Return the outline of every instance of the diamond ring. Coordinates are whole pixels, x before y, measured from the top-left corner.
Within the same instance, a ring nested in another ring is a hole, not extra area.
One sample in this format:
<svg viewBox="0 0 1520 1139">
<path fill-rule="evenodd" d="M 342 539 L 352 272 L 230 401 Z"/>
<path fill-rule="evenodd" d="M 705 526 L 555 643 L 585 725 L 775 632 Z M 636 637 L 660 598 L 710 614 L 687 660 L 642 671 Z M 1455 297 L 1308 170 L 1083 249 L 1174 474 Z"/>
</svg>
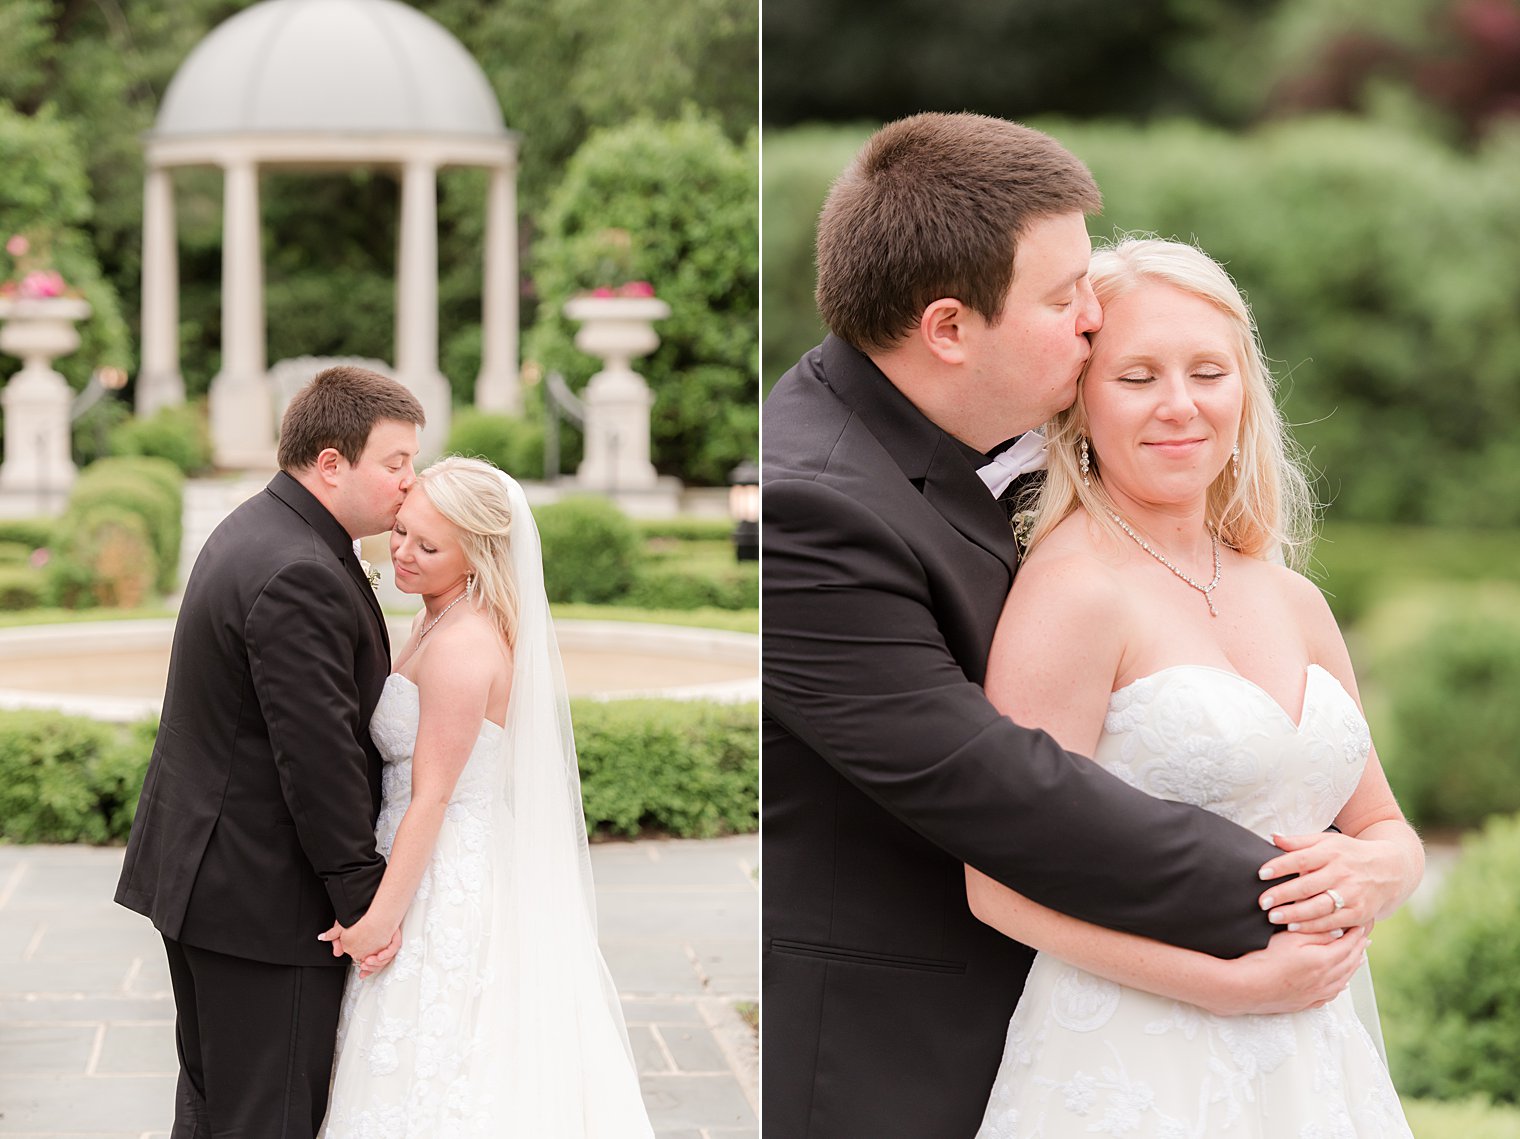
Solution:
<svg viewBox="0 0 1520 1139">
<path fill-rule="evenodd" d="M 1339 892 L 1332 888 L 1329 888 L 1324 891 L 1333 902 L 1333 912 L 1337 912 L 1343 908 L 1346 904 Z"/>
</svg>

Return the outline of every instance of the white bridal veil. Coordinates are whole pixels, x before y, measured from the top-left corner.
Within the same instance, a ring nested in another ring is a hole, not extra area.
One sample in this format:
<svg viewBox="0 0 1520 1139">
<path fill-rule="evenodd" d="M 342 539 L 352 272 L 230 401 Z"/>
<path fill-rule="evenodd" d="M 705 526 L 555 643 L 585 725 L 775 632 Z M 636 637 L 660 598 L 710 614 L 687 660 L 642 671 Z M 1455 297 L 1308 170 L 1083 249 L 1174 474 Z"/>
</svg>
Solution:
<svg viewBox="0 0 1520 1139">
<path fill-rule="evenodd" d="M 490 940 L 494 980 L 483 993 L 484 1049 L 497 1086 L 499 1135 L 533 1139 L 652 1139 L 616 990 L 598 946 L 594 895 L 567 688 L 545 590 L 540 537 L 521 486 L 502 472 L 511 510 L 510 563 L 520 600 L 512 682 L 504 733 L 503 796 L 491 838 L 495 891 Z"/>
</svg>

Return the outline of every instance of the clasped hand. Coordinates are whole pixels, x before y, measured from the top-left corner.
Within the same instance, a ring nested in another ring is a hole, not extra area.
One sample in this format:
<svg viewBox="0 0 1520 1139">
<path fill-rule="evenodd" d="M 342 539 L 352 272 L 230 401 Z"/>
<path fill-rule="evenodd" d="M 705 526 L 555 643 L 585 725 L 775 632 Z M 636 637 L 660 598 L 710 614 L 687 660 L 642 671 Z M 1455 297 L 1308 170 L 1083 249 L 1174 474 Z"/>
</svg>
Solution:
<svg viewBox="0 0 1520 1139">
<path fill-rule="evenodd" d="M 1295 878 L 1273 884 L 1258 900 L 1271 922 L 1305 934 L 1371 925 L 1400 901 L 1400 852 L 1394 844 L 1382 840 L 1355 838 L 1332 832 L 1293 836 L 1273 835 L 1273 842 L 1286 852 L 1270 860 L 1261 868 L 1261 878 L 1269 879 L 1296 874 Z"/>
<path fill-rule="evenodd" d="M 352 926 L 346 928 L 336 921 L 331 928 L 318 936 L 318 940 L 330 942 L 334 957 L 349 955 L 358 967 L 361 979 L 370 977 L 389 965 L 399 951 L 402 941 L 400 927 L 388 935 L 368 926 L 362 918 Z"/>
</svg>

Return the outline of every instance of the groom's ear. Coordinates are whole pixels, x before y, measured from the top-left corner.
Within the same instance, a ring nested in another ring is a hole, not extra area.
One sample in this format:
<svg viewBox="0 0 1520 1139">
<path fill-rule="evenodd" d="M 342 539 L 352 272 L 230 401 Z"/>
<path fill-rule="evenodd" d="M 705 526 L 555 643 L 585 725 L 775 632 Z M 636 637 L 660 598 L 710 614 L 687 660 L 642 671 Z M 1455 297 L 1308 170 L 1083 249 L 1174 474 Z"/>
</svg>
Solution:
<svg viewBox="0 0 1520 1139">
<path fill-rule="evenodd" d="M 951 365 L 960 365 L 966 363 L 966 320 L 971 311 L 956 298 L 941 298 L 930 303 L 921 314 L 917 334 L 929 352 L 940 362 Z"/>
<path fill-rule="evenodd" d="M 325 448 L 318 455 L 314 464 L 314 469 L 318 477 L 329 485 L 334 485 L 342 469 L 346 464 L 341 453 L 335 448 Z"/>
</svg>

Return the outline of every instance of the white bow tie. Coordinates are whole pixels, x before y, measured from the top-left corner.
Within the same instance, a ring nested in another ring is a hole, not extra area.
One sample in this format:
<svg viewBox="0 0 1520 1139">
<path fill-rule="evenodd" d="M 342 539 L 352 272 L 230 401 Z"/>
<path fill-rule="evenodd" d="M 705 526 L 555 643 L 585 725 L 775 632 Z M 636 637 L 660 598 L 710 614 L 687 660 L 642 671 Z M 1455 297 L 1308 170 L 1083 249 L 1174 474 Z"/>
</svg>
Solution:
<svg viewBox="0 0 1520 1139">
<path fill-rule="evenodd" d="M 1027 472 L 1046 469 L 1047 465 L 1045 437 L 1039 430 L 1031 430 L 1023 435 L 1014 443 L 1000 452 L 990 461 L 978 469 L 977 474 L 995 498 L 1000 496 L 1016 478 Z"/>
</svg>

